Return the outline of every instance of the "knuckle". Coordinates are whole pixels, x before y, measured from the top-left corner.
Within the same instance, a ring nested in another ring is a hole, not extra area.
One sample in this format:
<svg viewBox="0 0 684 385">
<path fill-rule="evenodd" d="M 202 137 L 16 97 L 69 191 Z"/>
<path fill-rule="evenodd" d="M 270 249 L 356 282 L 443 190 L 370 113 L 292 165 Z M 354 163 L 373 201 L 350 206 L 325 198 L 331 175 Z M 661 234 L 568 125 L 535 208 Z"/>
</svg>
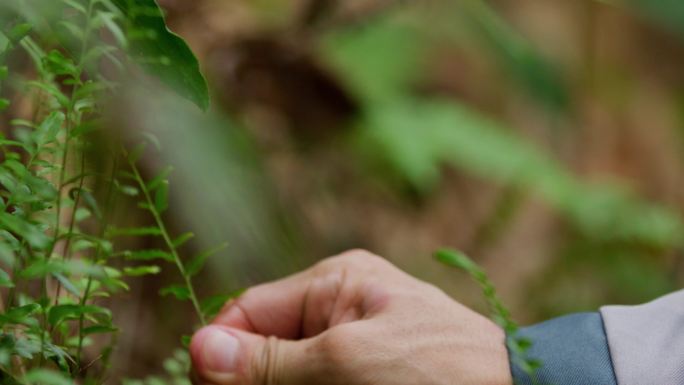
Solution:
<svg viewBox="0 0 684 385">
<path fill-rule="evenodd" d="M 344 260 L 355 262 L 376 262 L 384 259 L 373 253 L 364 249 L 352 249 L 345 252 L 341 253 L 338 257 Z"/>
<path fill-rule="evenodd" d="M 335 270 L 352 268 L 355 269 L 362 269 L 369 266 L 376 267 L 382 265 L 384 266 L 389 264 L 385 259 L 366 250 L 360 249 L 353 249 L 323 260 L 319 264 L 321 269 L 329 270 L 331 269 Z"/>
</svg>

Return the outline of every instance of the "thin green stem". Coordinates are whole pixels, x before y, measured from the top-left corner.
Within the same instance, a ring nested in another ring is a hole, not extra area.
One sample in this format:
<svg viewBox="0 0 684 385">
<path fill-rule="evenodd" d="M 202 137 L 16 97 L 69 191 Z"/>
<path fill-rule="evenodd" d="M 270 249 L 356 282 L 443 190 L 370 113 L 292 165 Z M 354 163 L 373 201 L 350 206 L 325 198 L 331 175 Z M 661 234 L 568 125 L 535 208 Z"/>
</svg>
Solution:
<svg viewBox="0 0 684 385">
<path fill-rule="evenodd" d="M 74 372 L 74 377 L 81 372 L 81 361 L 85 336 L 83 332 L 84 328 L 85 320 L 84 314 L 79 316 L 78 335 L 78 342 L 76 358 L 76 365 L 78 366 L 78 370 Z M 85 306 L 89 297 L 90 292 L 92 285 L 92 277 L 89 277 L 87 283 L 84 293 L 80 301 L 80 306 Z"/>
<path fill-rule="evenodd" d="M 206 320 L 198 301 L 192 282 L 191 278 L 187 273 L 176 247 L 175 247 L 158 210 L 156 209 L 154 201 L 142 177 L 136 164 L 129 159 L 129 164 L 142 193 L 146 201 L 148 208 L 152 215 L 166 245 L 172 256 L 180 274 L 183 277 L 185 285 L 189 293 L 189 298 L 202 325 L 206 325 Z"/>
<path fill-rule="evenodd" d="M 80 203 L 82 188 L 83 190 L 85 179 L 84 175 L 85 169 L 85 161 L 86 157 L 82 149 L 81 151 L 80 174 L 78 190 L 74 199 L 74 203 L 69 222 L 69 226 L 64 248 L 65 256 L 64 255 L 65 260 L 69 260 L 71 257 L 71 245 L 72 235 L 75 227 L 77 210 Z M 58 304 L 62 285 L 61 282 L 57 281 L 56 295 L 54 301 L 55 305 Z"/>
<path fill-rule="evenodd" d="M 516 322 L 512 320 L 510 311 L 504 306 L 498 295 L 495 287 L 489 278 L 485 270 L 460 251 L 446 249 L 435 252 L 435 257 L 441 262 L 449 266 L 463 270 L 475 280 L 479 285 L 490 308 L 492 319 L 506 332 L 506 345 L 510 353 L 512 362 L 528 375 L 530 380 L 533 385 L 539 385 L 536 373 L 537 366 L 534 360 L 530 359 L 527 353 L 531 342 L 517 335 L 519 328 Z"/>
<path fill-rule="evenodd" d="M 111 208 L 114 200 L 114 181 L 116 173 L 118 169 L 118 158 L 115 156 L 109 181 L 104 215 L 101 224 L 99 237 L 103 238 L 106 232 L 106 226 L 109 221 L 112 210 Z M 77 375 L 82 372 L 81 361 L 85 336 L 84 332 L 85 319 L 85 315 L 81 314 L 79 317 L 78 342 L 76 356 L 76 360 L 78 367 Z M 80 305 L 83 306 L 87 303 L 92 287 L 93 277 L 89 274 L 85 290 L 80 301 Z M 94 255 L 94 259 L 97 264 L 102 260 L 102 245 L 98 244 Z"/>
</svg>

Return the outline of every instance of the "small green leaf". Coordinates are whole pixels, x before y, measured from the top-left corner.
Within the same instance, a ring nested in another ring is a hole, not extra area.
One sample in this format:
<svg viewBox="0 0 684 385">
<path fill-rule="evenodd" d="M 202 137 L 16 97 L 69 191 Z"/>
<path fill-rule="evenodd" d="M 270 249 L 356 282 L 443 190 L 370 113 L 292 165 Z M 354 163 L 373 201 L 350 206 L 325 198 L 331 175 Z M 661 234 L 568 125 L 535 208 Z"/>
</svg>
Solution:
<svg viewBox="0 0 684 385">
<path fill-rule="evenodd" d="M 192 337 L 188 335 L 184 335 L 182 336 L 181 337 L 181 345 L 186 348 L 190 348 L 189 347 L 191 343 Z"/>
<path fill-rule="evenodd" d="M 28 23 L 21 23 L 16 25 L 7 32 L 6 31 L 5 36 L 15 45 L 21 41 L 25 37 L 30 33 L 33 27 Z"/>
<path fill-rule="evenodd" d="M 137 207 L 144 210 L 151 211 L 152 211 L 153 207 L 149 203 L 142 201 L 137 203 Z"/>
<path fill-rule="evenodd" d="M 77 297 L 80 297 L 82 294 L 74 284 L 66 277 L 63 274 L 59 273 L 54 273 L 53 275 L 61 284 L 64 288 L 72 294 Z"/>
<path fill-rule="evenodd" d="M 64 114 L 60 111 L 55 111 L 46 117 L 38 126 L 36 130 L 32 135 L 33 139 L 37 146 L 41 147 L 56 140 L 58 134 L 66 118 Z"/>
<path fill-rule="evenodd" d="M 74 9 L 82 13 L 83 14 L 87 14 L 87 11 L 85 7 L 77 1 L 75 0 L 61 0 L 61 1 L 69 6 Z"/>
<path fill-rule="evenodd" d="M 24 238 L 30 245 L 36 249 L 42 250 L 49 245 L 51 240 L 40 226 L 8 213 L 4 212 L 0 212 L 0 227 L 1 229 L 10 231 Z"/>
<path fill-rule="evenodd" d="M 66 75 L 74 77 L 78 77 L 78 70 L 72 59 L 66 57 L 60 52 L 56 50 L 52 50 L 43 59 L 43 63 L 44 67 L 54 74 L 57 75 Z"/>
<path fill-rule="evenodd" d="M 206 262 L 209 257 L 224 249 L 228 246 L 227 243 L 225 243 L 203 252 L 198 255 L 189 262 L 186 267 L 186 272 L 188 276 L 193 276 L 200 272 L 204 266 Z"/>
<path fill-rule="evenodd" d="M 184 286 L 177 285 L 173 285 L 162 288 L 159 292 L 161 296 L 166 296 L 171 295 L 175 296 L 179 300 L 186 300 L 190 298 L 190 292 L 188 288 Z"/>
<path fill-rule="evenodd" d="M 112 35 L 120 47 L 126 48 L 128 44 L 127 40 L 124 33 L 118 23 L 115 21 L 116 15 L 112 13 L 108 12 L 98 12 L 96 18 L 97 19 L 102 22 L 102 23 Z"/>
<path fill-rule="evenodd" d="M 35 303 L 30 304 L 14 308 L 11 309 L 0 316 L 0 324 L 11 323 L 17 324 L 21 324 L 26 323 L 29 317 L 34 313 L 40 310 L 41 306 Z"/>
<path fill-rule="evenodd" d="M 172 242 L 173 247 L 177 249 L 186 243 L 195 236 L 193 232 L 187 232 L 182 234 L 174 240 Z"/>
<path fill-rule="evenodd" d="M 64 304 L 51 307 L 48 313 L 48 322 L 52 325 L 56 325 L 65 320 L 72 319 L 78 319 L 81 315 L 92 314 L 102 314 L 109 318 L 111 317 L 111 312 L 107 309 L 102 307 L 91 305 Z"/>
<path fill-rule="evenodd" d="M 153 275 L 161 273 L 161 267 L 154 265 L 149 266 L 145 266 L 129 267 L 124 268 L 124 274 L 130 276 L 136 276 Z"/>
<path fill-rule="evenodd" d="M 147 184 L 147 188 L 149 191 L 153 191 L 162 185 L 167 179 L 170 174 L 173 170 L 173 167 L 169 166 L 165 168 L 162 171 L 150 181 Z"/>
<path fill-rule="evenodd" d="M 63 20 L 59 22 L 58 21 L 57 25 L 63 28 L 71 34 L 76 40 L 83 41 L 85 38 L 82 28 L 78 25 L 72 22 L 65 20 Z"/>
<path fill-rule="evenodd" d="M 228 301 L 232 299 L 237 298 L 245 292 L 245 289 L 240 289 L 228 294 L 215 295 L 205 299 L 200 303 L 200 307 L 202 312 L 206 318 L 212 318 L 218 314 L 219 312 Z"/>
<path fill-rule="evenodd" d="M 0 98 L 0 111 L 6 110 L 10 105 L 11 104 L 9 100 L 5 98 Z"/>
<path fill-rule="evenodd" d="M 160 152 L 162 151 L 162 145 L 160 140 L 158 136 L 148 131 L 146 131 L 141 133 L 141 137 L 142 135 L 148 143 L 152 144 L 157 151 Z"/>
<path fill-rule="evenodd" d="M 156 190 L 155 195 L 155 207 L 156 211 L 160 214 L 164 212 L 168 209 L 168 181 L 164 180 L 166 181 L 162 181 Z"/>
<path fill-rule="evenodd" d="M 132 196 L 137 196 L 139 195 L 139 191 L 136 187 L 128 185 L 121 185 L 117 188 L 125 195 Z"/>
<path fill-rule="evenodd" d="M 11 279 L 9 275 L 5 270 L 0 269 L 0 287 L 14 287 L 14 284 Z"/>
<path fill-rule="evenodd" d="M 25 83 L 28 84 L 27 85 L 41 90 L 46 92 L 50 95 L 54 97 L 61 107 L 65 108 L 69 108 L 70 100 L 66 95 L 55 86 L 53 84 L 49 84 L 35 81 L 29 81 Z"/>
<path fill-rule="evenodd" d="M 45 369 L 31 369 L 23 378 L 22 383 L 26 384 L 37 385 L 74 385 L 73 381 L 67 378 L 62 374 L 56 371 Z"/>
<path fill-rule="evenodd" d="M 109 228 L 106 233 L 107 237 L 124 236 L 160 236 L 164 233 L 157 227 L 138 227 L 136 228 Z"/>
<path fill-rule="evenodd" d="M 129 260 L 135 260 L 146 261 L 151 260 L 160 259 L 171 262 L 175 261 L 174 257 L 169 253 L 162 250 L 151 249 L 147 250 L 129 251 L 124 254 L 125 258 Z"/>
<path fill-rule="evenodd" d="M 133 148 L 130 152 L 128 156 L 128 161 L 133 164 L 138 162 L 139 158 L 140 159 L 144 152 L 146 147 L 146 142 L 141 142 Z"/>
<path fill-rule="evenodd" d="M 0 81 L 7 79 L 8 75 L 9 75 L 9 71 L 7 66 L 0 66 Z"/>
<path fill-rule="evenodd" d="M 118 330 L 117 328 L 111 325 L 96 325 L 88 327 L 87 327 L 83 329 L 83 335 L 99 334 L 103 334 L 117 332 Z"/>
<path fill-rule="evenodd" d="M 469 272 L 480 270 L 480 268 L 468 257 L 460 251 L 447 249 L 443 249 L 435 252 L 435 258 L 441 262 L 447 265 L 464 270 L 464 271 Z"/>
</svg>

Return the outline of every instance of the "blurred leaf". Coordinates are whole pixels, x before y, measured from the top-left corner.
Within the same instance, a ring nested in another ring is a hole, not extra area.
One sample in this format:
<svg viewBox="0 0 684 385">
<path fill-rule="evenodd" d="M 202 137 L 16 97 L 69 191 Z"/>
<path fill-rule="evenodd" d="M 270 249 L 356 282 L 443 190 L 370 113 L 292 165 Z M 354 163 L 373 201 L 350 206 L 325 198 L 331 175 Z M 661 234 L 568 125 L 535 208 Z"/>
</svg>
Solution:
<svg viewBox="0 0 684 385">
<path fill-rule="evenodd" d="M 161 236 L 162 232 L 159 228 L 155 227 L 149 227 L 127 228 L 116 228 L 112 227 L 107 230 L 107 237 L 120 236 Z"/>
<path fill-rule="evenodd" d="M 90 314 L 103 314 L 110 318 L 111 315 L 108 309 L 102 307 L 91 305 L 64 304 L 51 307 L 48 313 L 48 320 L 51 325 L 56 325 L 65 320 L 72 319 L 78 319 L 81 315 Z"/>
<path fill-rule="evenodd" d="M 76 0 L 61 0 L 63 3 L 76 10 L 85 15 L 87 12 L 86 8 L 80 3 Z"/>
<path fill-rule="evenodd" d="M 528 291 L 525 295 L 530 295 L 530 309 L 536 309 L 536 316 L 545 319 L 573 312 L 586 311 L 599 307 L 607 303 L 640 303 L 649 301 L 678 289 L 679 285 L 675 275 L 664 273 L 672 269 L 671 262 L 663 258 L 656 257 L 652 250 L 636 247 L 632 243 L 610 242 L 582 237 L 572 237 L 561 244 L 555 257 L 547 268 L 528 283 Z"/>
<path fill-rule="evenodd" d="M 118 331 L 118 329 L 117 328 L 110 325 L 93 325 L 95 326 L 90 326 L 83 329 L 83 334 L 86 335 L 97 334 L 110 333 Z"/>
<path fill-rule="evenodd" d="M 146 266 L 128 267 L 124 268 L 124 274 L 131 276 L 136 276 L 153 275 L 157 274 L 161 272 L 161 267 L 154 265 L 150 266 Z"/>
<path fill-rule="evenodd" d="M 178 285 L 168 286 L 163 288 L 159 291 L 160 295 L 165 296 L 171 295 L 175 296 L 179 300 L 186 300 L 190 298 L 190 292 L 187 287 Z"/>
<path fill-rule="evenodd" d="M 146 142 L 143 142 L 139 143 L 129 152 L 127 157 L 129 162 L 134 164 L 138 162 L 138 161 L 142 156 L 146 148 L 147 144 Z M 134 175 L 133 179 L 136 179 Z"/>
<path fill-rule="evenodd" d="M 188 276 L 193 276 L 200 272 L 209 257 L 226 248 L 228 243 L 225 243 L 205 251 L 201 253 L 195 257 L 187 264 L 186 268 L 186 272 Z"/>
<path fill-rule="evenodd" d="M 31 24 L 27 23 L 21 23 L 14 26 L 8 30 L 4 31 L 5 36 L 15 45 L 21 41 L 25 37 L 30 33 L 33 28 Z"/>
<path fill-rule="evenodd" d="M 165 251 L 161 250 L 151 249 L 147 250 L 128 251 L 124 253 L 125 259 L 134 260 L 146 261 L 151 260 L 160 259 L 171 262 L 175 261 L 174 257 L 169 253 Z"/>
<path fill-rule="evenodd" d="M 425 41 L 418 32 L 409 26 L 400 24 L 386 19 L 381 19 L 362 28 L 346 30 L 333 33 L 325 37 L 323 43 L 323 54 L 337 71 L 347 82 L 356 96 L 368 103 L 377 103 L 396 96 L 408 90 L 414 81 L 420 78 L 421 61 L 425 53 Z"/>
<path fill-rule="evenodd" d="M 361 28 L 341 31 L 331 34 L 324 39 L 323 54 L 349 85 L 351 89 L 371 107 L 378 102 L 407 94 L 413 82 L 421 78 L 423 71 L 423 60 L 426 56 L 429 40 L 414 28 L 386 18 Z M 538 101 L 552 111 L 561 111 L 567 109 L 570 101 L 569 92 L 560 72 L 526 40 L 482 0 L 469 0 L 460 3 L 458 9 L 464 21 L 470 25 L 498 58 L 497 63 L 501 65 L 503 70 L 509 73 Z"/>
<path fill-rule="evenodd" d="M 82 293 L 80 291 L 67 277 L 60 273 L 54 273 L 53 275 L 67 291 L 77 297 L 81 297 Z"/>
<path fill-rule="evenodd" d="M 684 38 L 684 3 L 680 0 L 599 0 L 612 4 L 623 4 L 633 8 L 652 20 L 656 21 L 659 26 L 662 25 L 678 34 Z"/>
<path fill-rule="evenodd" d="M 73 381 L 67 378 L 62 374 L 58 372 L 45 369 L 33 369 L 26 374 L 23 378 L 23 383 L 33 385 L 74 385 Z"/>
<path fill-rule="evenodd" d="M 53 258 L 51 259 L 42 259 L 36 260 L 27 265 L 20 273 L 21 278 L 32 279 L 43 278 L 49 275 L 61 274 L 62 273 L 90 275 L 94 277 L 101 277 L 103 274 L 102 266 L 94 264 L 85 260 L 66 260 Z"/>
<path fill-rule="evenodd" d="M 180 247 L 186 243 L 195 236 L 194 233 L 190 232 L 186 232 L 177 237 L 172 243 L 175 248 L 179 248 Z"/>
<path fill-rule="evenodd" d="M 58 134 L 66 118 L 64 114 L 58 110 L 48 115 L 38 126 L 32 134 L 32 138 L 38 147 L 41 147 L 47 144 L 52 143 L 56 140 Z"/>
<path fill-rule="evenodd" d="M 25 83 L 29 86 L 37 88 L 46 92 L 50 95 L 54 97 L 57 102 L 64 108 L 69 108 L 70 100 L 62 91 L 52 84 L 45 83 L 34 81 L 29 81 Z"/>
<path fill-rule="evenodd" d="M 0 270 L 0 287 L 14 287 L 14 283 L 12 282 L 11 278 L 7 272 L 1 269 Z"/>
<path fill-rule="evenodd" d="M 549 108 L 558 111 L 567 109 L 570 99 L 569 92 L 558 70 L 502 18 L 484 0 L 470 0 L 461 2 L 465 20 L 472 23 L 481 36 L 489 45 L 495 54 L 501 59 L 496 62 L 501 64 L 503 68 L 515 77 L 521 85 L 527 89 L 530 95 Z"/>
<path fill-rule="evenodd" d="M 18 307 L 12 308 L 0 315 L 0 324 L 11 323 L 17 324 L 21 324 L 26 323 L 27 319 L 33 314 L 41 309 L 40 305 L 34 303 Z"/>
<path fill-rule="evenodd" d="M 50 239 L 39 225 L 29 222 L 14 215 L 4 212 L 0 212 L 0 228 L 7 230 L 23 238 L 33 247 L 40 250 L 45 248 L 50 244 Z"/>
<path fill-rule="evenodd" d="M 174 167 L 168 166 L 163 169 L 152 179 L 147 183 L 147 187 L 148 191 L 154 191 L 164 183 L 173 170 Z"/>
<path fill-rule="evenodd" d="M 673 246 L 682 243 L 683 227 L 677 216 L 658 206 L 644 203 L 616 185 L 593 185 L 580 182 L 559 164 L 506 129 L 463 106 L 445 101 L 421 101 L 408 99 L 370 111 L 362 125 L 359 141 L 368 151 L 383 158 L 418 188 L 428 190 L 438 182 L 440 164 L 446 163 L 469 171 L 484 178 L 495 180 L 506 185 L 516 185 L 536 192 L 573 222 L 579 229 L 590 236 L 639 242 L 661 247 Z"/>
<path fill-rule="evenodd" d="M 209 297 L 200 302 L 200 307 L 206 318 L 211 318 L 217 315 L 224 305 L 230 300 L 238 297 L 245 292 L 245 289 L 240 289 L 228 294 L 217 295 Z"/>
<path fill-rule="evenodd" d="M 155 194 L 155 208 L 158 213 L 164 213 L 168 208 L 169 203 L 168 202 L 168 194 L 169 188 L 168 181 L 162 181 L 157 188 Z"/>
<path fill-rule="evenodd" d="M 112 0 L 124 14 L 129 23 L 127 32 L 131 53 L 150 75 L 154 76 L 184 97 L 190 100 L 203 110 L 207 109 L 209 105 L 209 95 L 206 81 L 200 70 L 198 61 L 184 40 L 167 28 L 162 11 L 155 0 Z"/>
<path fill-rule="evenodd" d="M 56 75 L 66 75 L 74 77 L 78 76 L 79 71 L 76 65 L 71 58 L 67 58 L 60 52 L 56 50 L 52 50 L 43 59 L 44 67 L 52 73 Z"/>
<path fill-rule="evenodd" d="M 481 268 L 476 264 L 467 256 L 461 252 L 457 250 L 448 249 L 444 249 L 436 252 L 434 257 L 439 261 L 445 264 L 465 271 L 470 274 L 477 273 L 481 272 Z"/>
</svg>

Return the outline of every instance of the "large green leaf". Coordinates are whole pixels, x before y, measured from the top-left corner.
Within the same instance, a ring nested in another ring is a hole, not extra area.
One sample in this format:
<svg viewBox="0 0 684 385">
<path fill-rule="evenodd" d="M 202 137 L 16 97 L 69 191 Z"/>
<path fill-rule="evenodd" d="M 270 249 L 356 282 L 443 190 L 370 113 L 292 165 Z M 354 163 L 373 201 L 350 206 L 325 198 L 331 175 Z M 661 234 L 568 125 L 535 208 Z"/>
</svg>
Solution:
<svg viewBox="0 0 684 385">
<path fill-rule="evenodd" d="M 155 0 L 112 0 L 123 13 L 128 21 L 128 36 L 131 54 L 150 74 L 180 94 L 194 103 L 204 111 L 209 107 L 209 97 L 207 83 L 200 70 L 198 61 L 185 41 L 167 28 L 163 13 Z"/>
</svg>

